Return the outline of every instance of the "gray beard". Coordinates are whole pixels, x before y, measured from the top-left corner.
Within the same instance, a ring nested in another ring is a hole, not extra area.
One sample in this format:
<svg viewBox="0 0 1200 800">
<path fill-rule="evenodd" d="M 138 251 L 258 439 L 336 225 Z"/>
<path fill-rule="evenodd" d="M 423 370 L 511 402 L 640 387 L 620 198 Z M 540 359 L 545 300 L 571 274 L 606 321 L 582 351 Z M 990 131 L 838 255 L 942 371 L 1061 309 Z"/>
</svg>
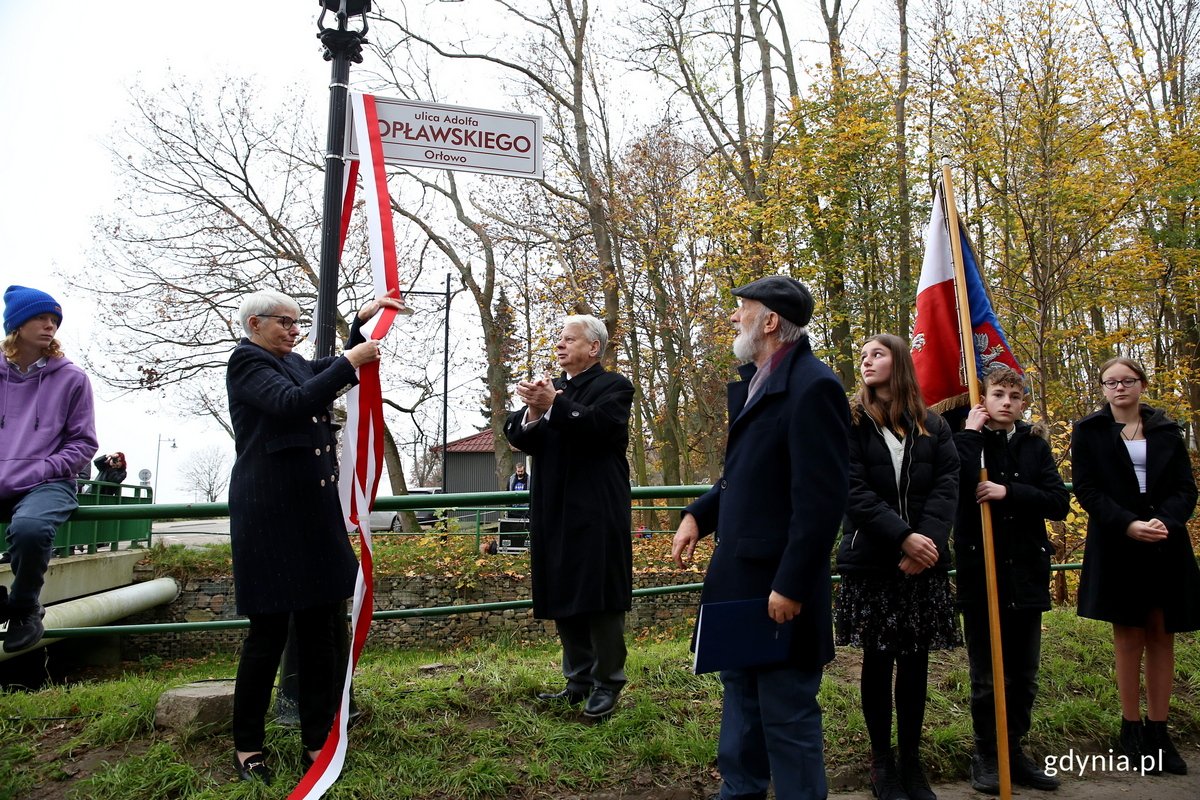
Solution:
<svg viewBox="0 0 1200 800">
<path fill-rule="evenodd" d="M 761 345 L 762 339 L 761 335 L 756 331 L 743 328 L 737 335 L 733 344 L 733 352 L 736 358 L 745 364 L 755 361 Z"/>
</svg>

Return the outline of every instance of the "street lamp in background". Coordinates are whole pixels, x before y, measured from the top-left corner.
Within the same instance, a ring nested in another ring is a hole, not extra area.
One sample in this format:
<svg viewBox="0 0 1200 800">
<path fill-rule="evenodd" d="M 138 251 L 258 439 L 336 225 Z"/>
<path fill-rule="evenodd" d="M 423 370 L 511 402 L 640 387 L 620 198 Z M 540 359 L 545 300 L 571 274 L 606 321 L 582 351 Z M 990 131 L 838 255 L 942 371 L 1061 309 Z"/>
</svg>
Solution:
<svg viewBox="0 0 1200 800">
<path fill-rule="evenodd" d="M 177 444 L 175 438 L 165 437 L 159 433 L 156 451 L 156 456 L 155 467 L 153 477 L 153 498 L 152 502 L 157 503 L 158 501 L 157 487 L 161 450 L 163 442 L 169 442 L 172 449 L 177 449 Z"/>
</svg>

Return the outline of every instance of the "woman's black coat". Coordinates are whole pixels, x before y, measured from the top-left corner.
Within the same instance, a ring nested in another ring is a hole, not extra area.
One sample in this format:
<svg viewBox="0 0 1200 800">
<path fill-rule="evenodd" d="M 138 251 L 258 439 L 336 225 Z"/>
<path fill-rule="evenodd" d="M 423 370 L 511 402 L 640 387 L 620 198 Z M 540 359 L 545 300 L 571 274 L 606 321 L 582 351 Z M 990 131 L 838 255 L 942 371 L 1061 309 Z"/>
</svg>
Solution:
<svg viewBox="0 0 1200 800">
<path fill-rule="evenodd" d="M 128 472 L 122 468 L 108 465 L 109 454 L 102 454 L 93 461 L 98 471 L 95 481 L 116 484 L 124 483 Z M 120 495 L 120 489 L 115 486 L 96 486 L 97 493 L 107 495 Z"/>
<path fill-rule="evenodd" d="M 1019 420 L 1010 438 L 1004 430 L 963 430 L 954 434 L 961 467 L 958 515 L 954 535 L 959 605 L 981 605 L 987 603 L 980 504 L 974 498 L 979 479 L 980 455 L 986 450 L 989 481 L 1007 487 L 1005 499 L 990 502 L 996 560 L 998 598 L 1002 609 L 1050 610 L 1051 602 L 1049 589 L 1050 567 L 1054 550 L 1047 537 L 1045 520 L 1064 520 L 1069 510 L 1070 495 L 1058 472 L 1050 447 L 1045 439 L 1032 433 L 1030 425 Z"/>
<path fill-rule="evenodd" d="M 901 544 L 910 533 L 916 532 L 931 538 L 938 547 L 939 559 L 935 568 L 945 570 L 950 568 L 949 537 L 955 516 L 959 475 L 959 463 L 950 428 L 942 417 L 931 411 L 926 416 L 927 435 L 914 434 L 905 437 L 899 488 L 890 452 L 879 427 L 861 407 L 856 422 L 852 423 L 850 433 L 850 481 L 849 496 L 837 558 L 839 573 L 862 571 L 890 572 L 896 570 L 903 555 Z"/>
<path fill-rule="evenodd" d="M 1125 598 L 1147 593 L 1150 586 L 1168 594 L 1163 616 L 1167 631 L 1200 630 L 1200 573 L 1185 525 L 1197 503 L 1197 491 L 1180 428 L 1161 411 L 1143 404 L 1140 409 L 1147 446 L 1147 486 L 1148 514 L 1137 514 L 1142 501 L 1131 459 L 1121 437 L 1122 424 L 1114 419 L 1109 405 L 1075 423 L 1072 440 L 1072 467 L 1075 494 L 1089 517 L 1079 595 L 1079 615 L 1127 625 L 1144 625 L 1144 619 L 1131 618 Z M 1168 527 L 1168 539 L 1156 543 L 1137 542 L 1126 535 L 1127 526 L 1136 519 L 1158 518 Z"/>
<path fill-rule="evenodd" d="M 344 355 L 310 361 L 293 352 L 281 358 L 245 338 L 234 350 L 228 362 L 227 387 L 236 451 L 229 491 L 230 522 L 237 610 L 243 614 L 264 614 L 299 610 L 344 600 L 353 593 L 357 562 L 349 541 L 337 490 L 337 449 L 329 406 L 340 393 L 357 382 L 355 371 Z M 356 324 L 352 332 L 351 345 L 363 340 Z"/>
<path fill-rule="evenodd" d="M 549 418 L 524 429 L 524 407 L 510 415 L 504 431 L 512 445 L 534 457 L 530 471 L 531 578 L 534 616 L 539 619 L 557 619 L 587 613 L 630 610 L 632 601 L 631 497 L 627 451 L 633 388 L 628 379 L 597 364 L 566 382 L 565 376 L 554 383 L 562 391 L 554 401 Z"/>
</svg>

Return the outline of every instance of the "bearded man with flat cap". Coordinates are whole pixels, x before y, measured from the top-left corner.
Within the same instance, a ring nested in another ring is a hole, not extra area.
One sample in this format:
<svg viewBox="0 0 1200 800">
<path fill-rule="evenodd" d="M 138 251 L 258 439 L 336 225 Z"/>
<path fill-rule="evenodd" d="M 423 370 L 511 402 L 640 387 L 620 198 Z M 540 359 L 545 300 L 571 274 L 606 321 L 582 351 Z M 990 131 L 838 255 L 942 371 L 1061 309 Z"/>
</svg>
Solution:
<svg viewBox="0 0 1200 800">
<path fill-rule="evenodd" d="M 737 330 L 733 353 L 745 364 L 739 369 L 742 379 L 728 386 L 729 427 L 723 474 L 716 484 L 687 508 L 673 542 L 673 558 L 679 567 L 690 561 L 699 538 L 716 531 L 717 543 L 705 578 L 701 604 L 767 598 L 767 614 L 777 623 L 792 627 L 790 651 L 782 663 L 720 672 L 724 696 L 717 762 L 722 777 L 721 800 L 764 799 L 771 782 L 778 800 L 811 800 L 827 797 L 820 707 L 816 699 L 823 668 L 833 657 L 830 558 L 848 495 L 848 406 L 844 389 L 832 371 L 812 353 L 806 328 L 814 307 L 808 288 L 788 276 L 767 276 L 732 291 L 742 302 L 731 318 Z"/>
</svg>

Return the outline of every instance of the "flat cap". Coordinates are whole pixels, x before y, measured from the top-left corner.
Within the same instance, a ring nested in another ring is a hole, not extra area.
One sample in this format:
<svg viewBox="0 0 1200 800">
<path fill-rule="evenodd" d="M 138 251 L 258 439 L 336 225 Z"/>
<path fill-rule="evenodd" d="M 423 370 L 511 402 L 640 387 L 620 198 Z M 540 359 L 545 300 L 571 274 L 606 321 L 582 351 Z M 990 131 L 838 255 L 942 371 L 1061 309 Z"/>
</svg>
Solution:
<svg viewBox="0 0 1200 800">
<path fill-rule="evenodd" d="M 764 276 L 731 292 L 736 296 L 759 301 L 782 317 L 799 326 L 807 325 L 813 313 L 814 302 L 808 289 L 799 281 L 791 277 L 780 275 Z"/>
</svg>

